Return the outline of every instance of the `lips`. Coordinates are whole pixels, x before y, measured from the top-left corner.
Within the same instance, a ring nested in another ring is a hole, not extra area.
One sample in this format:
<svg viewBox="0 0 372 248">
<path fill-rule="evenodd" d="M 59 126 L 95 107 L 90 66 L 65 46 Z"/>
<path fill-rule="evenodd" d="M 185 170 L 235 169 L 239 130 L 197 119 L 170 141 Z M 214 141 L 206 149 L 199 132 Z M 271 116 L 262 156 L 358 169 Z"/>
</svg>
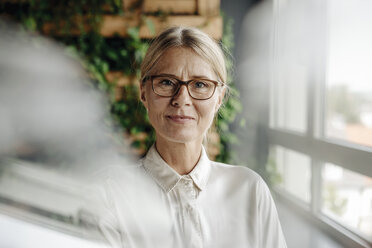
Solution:
<svg viewBox="0 0 372 248">
<path fill-rule="evenodd" d="M 183 115 L 167 115 L 166 117 L 171 120 L 177 123 L 184 123 L 195 120 L 196 119 L 191 116 Z"/>
</svg>

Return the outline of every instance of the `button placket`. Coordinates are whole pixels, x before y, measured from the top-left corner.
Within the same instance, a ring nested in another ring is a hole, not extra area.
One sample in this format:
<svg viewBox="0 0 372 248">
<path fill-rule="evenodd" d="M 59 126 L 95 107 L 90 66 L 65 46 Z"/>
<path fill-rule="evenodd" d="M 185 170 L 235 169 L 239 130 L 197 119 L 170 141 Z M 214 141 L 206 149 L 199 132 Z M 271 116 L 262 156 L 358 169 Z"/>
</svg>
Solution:
<svg viewBox="0 0 372 248">
<path fill-rule="evenodd" d="M 184 226 L 184 231 L 186 236 L 191 237 L 188 240 L 188 247 L 193 248 L 201 247 L 202 245 L 201 229 L 200 225 L 199 216 L 197 205 L 197 189 L 195 184 L 190 176 L 184 176 L 179 183 L 179 191 L 183 197 L 183 213 L 185 221 Z"/>
<path fill-rule="evenodd" d="M 186 191 L 189 196 L 193 199 L 197 198 L 196 197 L 196 192 L 192 181 L 190 180 L 189 179 L 186 183 Z"/>
</svg>

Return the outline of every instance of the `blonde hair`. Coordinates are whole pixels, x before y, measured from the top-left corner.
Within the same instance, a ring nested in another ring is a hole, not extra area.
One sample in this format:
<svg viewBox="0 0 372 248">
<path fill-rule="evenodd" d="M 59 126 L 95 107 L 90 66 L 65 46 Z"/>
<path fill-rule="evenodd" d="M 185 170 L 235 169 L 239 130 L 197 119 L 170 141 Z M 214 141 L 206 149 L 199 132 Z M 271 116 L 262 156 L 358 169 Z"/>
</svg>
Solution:
<svg viewBox="0 0 372 248">
<path fill-rule="evenodd" d="M 208 62 L 211 66 L 219 81 L 226 84 L 227 76 L 224 53 L 217 42 L 205 33 L 196 28 L 190 27 L 172 27 L 164 31 L 153 40 L 147 52 L 141 65 L 141 82 L 144 83 L 154 68 L 162 54 L 168 49 L 172 47 L 180 47 L 189 48 Z"/>
</svg>

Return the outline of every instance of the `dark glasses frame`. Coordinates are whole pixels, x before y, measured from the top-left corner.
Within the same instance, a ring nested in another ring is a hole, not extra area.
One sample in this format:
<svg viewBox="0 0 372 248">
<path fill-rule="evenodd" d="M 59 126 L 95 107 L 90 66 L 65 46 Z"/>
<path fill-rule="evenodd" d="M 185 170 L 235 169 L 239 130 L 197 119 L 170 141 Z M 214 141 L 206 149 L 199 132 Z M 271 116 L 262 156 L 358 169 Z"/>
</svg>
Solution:
<svg viewBox="0 0 372 248">
<path fill-rule="evenodd" d="M 187 81 L 183 81 L 173 75 L 165 74 L 160 74 L 158 75 L 153 75 L 146 77 L 147 78 L 143 81 L 149 80 L 151 81 L 152 87 L 153 92 L 157 95 L 163 97 L 173 97 L 178 94 L 179 90 L 181 89 L 182 85 L 185 85 L 187 89 L 188 93 L 190 97 L 196 100 L 207 100 L 211 98 L 214 94 L 217 87 L 217 86 L 222 85 L 223 87 L 224 83 L 213 80 L 206 78 L 195 78 Z M 165 77 L 176 80 L 177 81 L 179 86 L 172 95 L 168 96 L 161 95 L 155 91 L 154 86 L 153 80 L 154 78 L 158 78 L 161 77 Z M 205 98 L 198 98 L 194 97 L 190 94 L 189 87 L 189 83 L 191 82 L 198 81 L 196 80 L 201 80 L 210 82 L 214 84 L 214 88 L 213 91 L 209 97 Z"/>
</svg>

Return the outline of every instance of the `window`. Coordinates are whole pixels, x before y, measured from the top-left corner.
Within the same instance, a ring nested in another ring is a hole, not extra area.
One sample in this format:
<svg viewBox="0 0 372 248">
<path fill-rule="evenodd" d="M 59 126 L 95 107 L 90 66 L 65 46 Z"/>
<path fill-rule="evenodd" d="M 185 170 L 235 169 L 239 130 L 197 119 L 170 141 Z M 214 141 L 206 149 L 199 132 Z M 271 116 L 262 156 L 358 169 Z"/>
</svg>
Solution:
<svg viewBox="0 0 372 248">
<path fill-rule="evenodd" d="M 274 156 L 274 160 L 276 161 L 277 171 L 281 179 L 278 184 L 279 187 L 287 191 L 294 196 L 306 203 L 310 203 L 310 180 L 311 172 L 310 161 L 309 157 L 303 154 L 278 146 L 272 149 L 272 156 Z"/>
<path fill-rule="evenodd" d="M 273 118 L 272 126 L 297 132 L 305 133 L 306 129 L 306 111 L 307 109 L 305 72 L 303 66 L 294 64 L 289 65 L 284 63 L 286 65 L 278 64 L 280 73 L 278 73 L 278 79 L 280 86 L 276 90 L 275 99 L 272 105 L 273 107 L 275 118 Z M 290 71 L 295 72 L 295 75 L 291 75 Z M 287 50 L 291 48 L 283 48 Z"/>
<path fill-rule="evenodd" d="M 329 6 L 328 17 L 328 29 L 326 53 L 327 57 L 326 88 L 326 126 L 325 131 L 326 137 L 341 139 L 350 142 L 372 147 L 372 72 L 371 68 L 372 60 L 372 17 L 369 12 L 372 8 L 372 2 L 360 0 L 355 1 L 343 0 L 342 1 L 330 0 L 328 6 Z"/>
<path fill-rule="evenodd" d="M 281 31 L 275 33 L 274 68 L 274 75 L 276 83 L 273 86 L 272 91 L 271 113 L 272 117 L 270 123 L 272 127 L 279 128 L 296 132 L 305 133 L 307 128 L 307 82 L 309 73 L 307 63 L 307 51 L 301 44 L 306 44 L 306 38 L 303 31 L 306 30 L 303 18 L 298 18 L 302 14 L 288 11 L 291 13 L 286 13 L 284 18 L 277 20 L 277 29 Z M 302 9 L 300 1 L 295 6 L 297 6 Z M 288 21 L 292 18 L 296 18 L 296 22 Z M 296 30 L 296 32 L 291 31 Z"/>
<path fill-rule="evenodd" d="M 372 239 L 372 211 L 371 207 L 372 197 L 372 177 L 368 177 L 329 163 L 327 163 L 323 166 L 322 173 L 322 202 L 321 211 L 327 216 L 355 231 L 360 233 L 368 239 Z"/>
<path fill-rule="evenodd" d="M 296 0 L 275 0 L 274 5 L 271 83 L 270 94 L 270 120 L 269 137 L 272 159 L 280 176 L 280 180 L 275 186 L 277 193 L 292 196 L 286 198 L 305 210 L 334 235 L 350 240 L 356 247 L 371 247 L 372 243 L 372 95 L 372 16 L 369 12 L 372 8 L 372 1 L 356 0 L 328 0 L 324 1 Z"/>
</svg>

